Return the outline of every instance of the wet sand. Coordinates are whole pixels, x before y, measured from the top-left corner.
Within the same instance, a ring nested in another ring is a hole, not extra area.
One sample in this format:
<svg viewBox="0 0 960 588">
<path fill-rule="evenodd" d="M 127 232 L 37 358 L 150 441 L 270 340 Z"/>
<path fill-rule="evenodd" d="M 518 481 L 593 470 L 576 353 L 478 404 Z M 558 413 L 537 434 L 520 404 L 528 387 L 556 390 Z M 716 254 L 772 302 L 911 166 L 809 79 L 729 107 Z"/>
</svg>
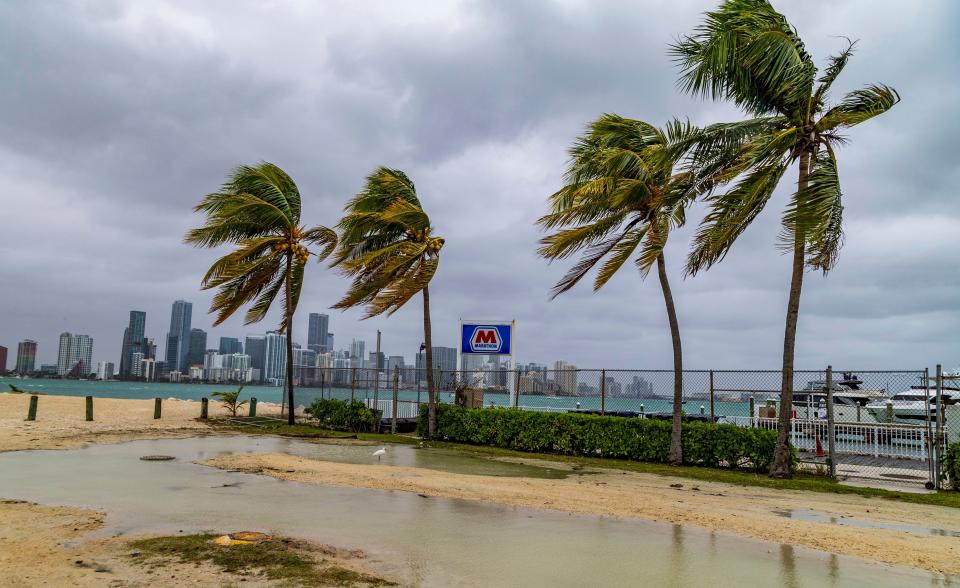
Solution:
<svg viewBox="0 0 960 588">
<path fill-rule="evenodd" d="M 30 394 L 0 393 L 0 452 L 30 449 L 60 449 L 77 447 L 91 443 L 114 443 L 132 440 L 171 437 L 188 437 L 210 431 L 209 423 L 199 420 L 201 402 L 175 399 L 164 399 L 162 403 L 162 419 L 154 419 L 154 401 L 150 399 L 143 400 L 94 398 L 94 421 L 85 421 L 85 399 L 81 397 L 46 395 L 39 396 L 36 421 L 26 421 Z M 279 415 L 281 405 L 261 402 L 257 406 L 257 415 Z M 231 413 L 212 399 L 209 404 L 209 417 L 214 418 L 226 417 Z M 245 415 L 248 409 L 245 405 L 238 414 Z"/>
<path fill-rule="evenodd" d="M 282 454 L 244 454 L 219 457 L 202 463 L 223 469 L 262 474 L 305 483 L 402 491 L 428 496 L 438 496 L 568 512 L 643 519 L 696 526 L 712 530 L 939 572 L 960 575 L 960 538 L 892 529 L 867 529 L 783 517 L 783 513 L 795 509 L 808 509 L 838 517 L 853 517 L 886 524 L 960 531 L 960 509 L 914 504 L 849 495 L 763 489 L 604 469 L 559 480 L 466 475 L 419 468 L 335 463 Z M 554 462 L 551 467 L 570 467 Z M 530 459 L 529 463 L 547 465 Z"/>
</svg>

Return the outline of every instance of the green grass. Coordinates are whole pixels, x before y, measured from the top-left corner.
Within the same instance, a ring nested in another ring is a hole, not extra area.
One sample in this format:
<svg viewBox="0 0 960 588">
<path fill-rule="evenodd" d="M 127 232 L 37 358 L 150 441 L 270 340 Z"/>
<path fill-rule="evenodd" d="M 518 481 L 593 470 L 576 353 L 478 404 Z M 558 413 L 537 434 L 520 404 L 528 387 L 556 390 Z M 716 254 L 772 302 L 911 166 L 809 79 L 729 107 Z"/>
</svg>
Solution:
<svg viewBox="0 0 960 588">
<path fill-rule="evenodd" d="M 434 441 L 424 441 L 426 446 L 446 448 L 488 457 L 505 457 L 554 461 L 603 468 L 674 477 L 784 490 L 796 490 L 855 495 L 893 500 L 910 503 L 935 505 L 960 508 L 960 492 L 948 491 L 926 494 L 843 485 L 827 477 L 806 473 L 796 473 L 793 479 L 787 480 L 773 479 L 766 475 L 742 471 L 696 467 L 690 466 L 676 467 L 665 464 L 609 459 L 522 452 L 501 448 Z M 357 434 L 323 430 L 309 425 L 271 425 L 267 427 L 226 427 L 249 434 L 264 434 L 316 438 L 356 438 L 380 443 L 413 444 L 421 443 L 420 439 L 411 435 L 399 435 L 364 433 Z"/>
<path fill-rule="evenodd" d="M 284 424 L 267 424 L 260 426 L 247 426 L 230 423 L 220 423 L 212 420 L 211 425 L 223 429 L 254 435 L 261 434 L 300 438 L 329 439 L 356 439 L 381 443 L 406 444 L 416 444 L 420 442 L 420 438 L 410 435 L 399 435 L 372 433 L 356 433 L 321 429 L 315 426 L 307 424 L 288 425 Z"/>
<path fill-rule="evenodd" d="M 193 564 L 210 563 L 226 573 L 241 574 L 257 574 L 266 579 L 280 581 L 286 584 L 309 586 L 353 586 L 359 584 L 378 586 L 391 585 L 386 580 L 334 565 L 321 566 L 310 556 L 303 552 L 310 550 L 307 544 L 288 539 L 276 538 L 263 542 L 245 545 L 222 546 L 214 543 L 216 535 L 208 534 L 159 537 L 132 541 L 130 547 L 141 551 L 141 562 L 157 567 L 170 560 Z"/>
</svg>

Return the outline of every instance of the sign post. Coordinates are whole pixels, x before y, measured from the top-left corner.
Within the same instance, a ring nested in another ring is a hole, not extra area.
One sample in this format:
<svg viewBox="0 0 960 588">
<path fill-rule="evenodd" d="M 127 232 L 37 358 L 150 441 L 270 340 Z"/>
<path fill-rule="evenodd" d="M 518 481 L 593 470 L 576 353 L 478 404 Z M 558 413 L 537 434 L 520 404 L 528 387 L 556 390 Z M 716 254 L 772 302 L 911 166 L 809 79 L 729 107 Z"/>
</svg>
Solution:
<svg viewBox="0 0 960 588">
<path fill-rule="evenodd" d="M 459 334 L 460 344 L 457 348 L 457 371 L 463 370 L 463 355 L 488 355 L 509 356 L 511 368 L 516 371 L 515 359 L 515 321 L 465 321 L 461 318 L 459 326 Z M 517 403 L 517 378 L 507 376 L 506 381 L 510 396 L 509 405 L 514 407 Z"/>
</svg>

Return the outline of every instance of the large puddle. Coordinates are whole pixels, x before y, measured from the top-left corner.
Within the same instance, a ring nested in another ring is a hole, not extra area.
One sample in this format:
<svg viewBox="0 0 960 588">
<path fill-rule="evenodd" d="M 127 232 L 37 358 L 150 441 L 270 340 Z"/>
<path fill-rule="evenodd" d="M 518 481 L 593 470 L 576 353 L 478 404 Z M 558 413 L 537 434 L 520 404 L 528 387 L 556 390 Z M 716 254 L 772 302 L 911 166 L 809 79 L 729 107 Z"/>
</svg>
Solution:
<svg viewBox="0 0 960 588">
<path fill-rule="evenodd" d="M 377 460 L 370 455 L 377 447 L 321 445 L 294 440 L 256 437 L 207 437 L 188 439 L 144 441 L 60 451 L 25 451 L 0 454 L 0 497 L 104 509 L 108 514 L 103 534 L 175 533 L 206 530 L 225 531 L 245 529 L 271 531 L 367 551 L 373 571 L 389 574 L 415 586 L 717 586 L 773 585 L 794 587 L 939 585 L 941 576 L 793 547 L 734 537 L 676 525 L 572 515 L 451 499 L 425 498 L 410 493 L 307 485 L 261 476 L 221 471 L 191 463 L 225 454 L 254 451 L 285 451 L 311 457 L 363 463 Z M 390 446 L 382 463 L 455 469 L 472 473 L 561 476 L 562 472 L 459 455 L 431 449 Z M 174 461 L 145 462 L 138 457 L 150 454 L 173 455 Z"/>
</svg>

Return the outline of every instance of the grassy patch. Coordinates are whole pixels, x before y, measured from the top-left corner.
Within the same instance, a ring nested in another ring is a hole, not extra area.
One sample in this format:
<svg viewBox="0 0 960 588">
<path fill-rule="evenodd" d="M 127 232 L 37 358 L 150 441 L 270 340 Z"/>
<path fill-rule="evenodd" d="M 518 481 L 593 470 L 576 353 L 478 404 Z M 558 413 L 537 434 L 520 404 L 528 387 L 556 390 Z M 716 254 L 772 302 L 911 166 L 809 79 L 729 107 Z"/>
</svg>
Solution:
<svg viewBox="0 0 960 588">
<path fill-rule="evenodd" d="M 329 430 L 306 424 L 287 425 L 278 423 L 265 424 L 261 426 L 247 426 L 215 421 L 210 424 L 220 429 L 225 429 L 251 435 L 261 434 L 300 438 L 329 439 L 356 439 L 381 443 L 406 444 L 415 444 L 420 442 L 419 438 L 412 435 L 398 435 L 374 433 L 355 433 Z"/>
<path fill-rule="evenodd" d="M 923 494 L 843 485 L 829 478 L 805 473 L 797 473 L 792 480 L 773 479 L 766 475 L 742 471 L 685 466 L 677 467 L 665 464 L 609 459 L 522 452 L 487 446 L 478 446 L 433 441 L 424 443 L 428 446 L 455 449 L 480 456 L 521 458 L 568 463 L 601 468 L 732 484 L 742 486 L 752 486 L 784 490 L 796 490 L 855 495 L 914 503 L 960 508 L 960 492 L 944 491 L 937 493 Z"/>
<path fill-rule="evenodd" d="M 149 565 L 158 566 L 169 560 L 195 564 L 208 563 L 224 572 L 242 575 L 256 574 L 267 579 L 294 585 L 321 586 L 353 586 L 358 585 L 385 586 L 391 584 L 382 579 L 334 565 L 322 565 L 317 563 L 311 555 L 307 544 L 288 539 L 276 538 L 267 541 L 245 545 L 220 546 L 214 543 L 216 535 L 206 534 L 160 537 L 132 541 L 129 546 L 140 551 L 142 560 Z"/>
</svg>

